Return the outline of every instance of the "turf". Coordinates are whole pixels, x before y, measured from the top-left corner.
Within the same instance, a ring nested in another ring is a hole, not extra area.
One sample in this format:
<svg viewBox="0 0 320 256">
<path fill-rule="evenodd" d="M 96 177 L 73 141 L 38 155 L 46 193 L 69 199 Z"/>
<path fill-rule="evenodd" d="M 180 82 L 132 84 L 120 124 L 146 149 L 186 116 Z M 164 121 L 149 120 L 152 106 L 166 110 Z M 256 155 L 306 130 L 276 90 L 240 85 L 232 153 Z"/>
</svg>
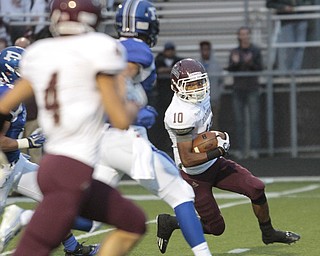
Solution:
<svg viewBox="0 0 320 256">
<path fill-rule="evenodd" d="M 260 230 L 251 208 L 250 202 L 245 197 L 240 197 L 229 199 L 223 199 L 222 193 L 226 193 L 219 190 L 212 191 L 217 195 L 219 204 L 226 223 L 226 229 L 223 235 L 218 237 L 207 235 L 205 236 L 213 255 L 218 256 L 236 255 L 245 256 L 320 256 L 319 242 L 320 234 L 320 224 L 319 220 L 320 212 L 320 182 L 284 182 L 267 184 L 267 191 L 269 200 L 270 210 L 274 227 L 280 229 L 293 231 L 301 234 L 301 240 L 294 245 L 272 244 L 267 246 L 262 243 Z M 129 255 L 134 256 L 151 256 L 162 255 L 157 248 L 156 239 L 156 231 L 155 218 L 158 213 L 173 213 L 172 209 L 160 200 L 149 200 L 147 201 L 136 201 L 145 211 L 149 221 L 148 226 L 148 231 L 145 237 Z M 193 256 L 192 252 L 183 238 L 182 233 L 178 230 L 174 232 L 165 255 L 170 256 Z M 123 193 L 127 195 L 138 195 L 149 194 L 146 190 L 137 186 L 121 186 L 120 188 Z M 102 240 L 106 233 L 80 239 L 81 242 L 92 243 L 97 243 Z M 8 252 L 13 250 L 19 238 L 17 236 L 9 245 L 3 255 L 10 255 Z M 53 253 L 54 256 L 64 256 L 62 246 Z M 35 204 L 25 203 L 17 204 L 23 207 L 32 208 Z M 73 233 L 77 236 L 87 235 L 85 233 L 76 231 Z M 106 226 L 102 226 L 100 230 L 107 230 L 112 227 Z M 304 192 L 301 191 L 302 188 L 307 190 Z"/>
</svg>

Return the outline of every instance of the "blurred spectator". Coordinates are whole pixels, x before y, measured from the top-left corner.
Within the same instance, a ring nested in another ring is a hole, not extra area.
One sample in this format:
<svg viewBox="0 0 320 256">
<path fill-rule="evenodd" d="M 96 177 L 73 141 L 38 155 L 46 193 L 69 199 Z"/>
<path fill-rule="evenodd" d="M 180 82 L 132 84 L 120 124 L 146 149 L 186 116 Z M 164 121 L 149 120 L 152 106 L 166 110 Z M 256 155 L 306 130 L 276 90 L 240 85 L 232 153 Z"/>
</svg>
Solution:
<svg viewBox="0 0 320 256">
<path fill-rule="evenodd" d="M 24 48 L 28 47 L 31 43 L 31 42 L 28 38 L 24 37 L 21 37 L 16 40 L 14 45 L 17 46 Z"/>
<path fill-rule="evenodd" d="M 308 24 L 308 20 L 300 19 L 296 19 L 292 20 L 280 20 L 280 29 L 277 40 L 280 43 L 305 42 L 307 37 Z M 278 69 L 282 71 L 295 70 L 300 70 L 302 67 L 304 52 L 304 47 L 296 47 L 292 48 L 286 47 L 284 48 L 278 48 L 277 55 L 277 61 Z M 295 0 L 297 1 L 289 0 L 266 0 L 266 8 L 271 8 L 276 10 L 277 14 L 284 15 L 293 14 L 297 14 L 300 12 L 295 11 L 295 7 L 309 5 L 313 5 L 315 0 Z"/>
<path fill-rule="evenodd" d="M 211 106 L 214 117 L 213 118 L 213 130 L 219 130 L 219 117 L 220 103 L 221 95 L 223 88 L 223 78 L 217 74 L 222 73 L 222 68 L 215 58 L 211 43 L 208 41 L 201 41 L 200 44 L 200 53 L 201 55 L 199 60 L 205 68 L 208 74 L 210 82 L 210 92 Z"/>
<path fill-rule="evenodd" d="M 34 21 L 38 22 L 38 25 L 34 26 L 33 30 L 32 31 L 33 37 L 37 37 L 38 34 L 44 30 L 47 25 L 45 24 L 46 18 L 43 14 L 48 13 L 49 9 L 49 5 L 48 0 L 34 0 L 33 6 L 32 6 L 31 10 L 31 14 L 36 15 L 40 15 L 32 17 L 32 21 Z"/>
<path fill-rule="evenodd" d="M 13 25 L 9 23 L 14 22 L 22 22 L 26 21 L 26 22 L 30 21 L 30 17 L 25 17 L 25 13 L 26 14 L 30 13 L 32 1 L 30 0 L 0 0 L 0 9 L 1 13 L 5 14 L 7 16 L 4 16 L 3 21 L 4 23 L 9 25 L 9 31 L 8 31 L 11 37 L 11 41 L 14 42 L 18 38 L 25 35 L 25 34 L 27 30 L 27 25 Z"/>
<path fill-rule="evenodd" d="M 3 23 L 3 20 L 0 16 L 0 38 L 5 40 L 7 44 L 7 46 L 11 45 L 11 39 L 10 35 L 8 31 L 9 30 L 7 25 L 4 21 Z M 1 8 L 0 10 L 1 12 Z"/>
<path fill-rule="evenodd" d="M 8 44 L 6 39 L 4 38 L 0 38 L 0 51 L 9 46 L 8 45 Z"/>
<path fill-rule="evenodd" d="M 182 58 L 176 55 L 176 48 L 174 42 L 165 43 L 163 51 L 158 54 L 155 59 L 155 62 L 157 74 L 157 78 L 156 85 L 154 93 L 155 94 L 153 99 L 150 99 L 150 104 L 154 106 L 158 112 L 157 120 L 155 124 L 149 131 L 150 139 L 154 144 L 155 146 L 164 151 L 172 156 L 171 141 L 163 123 L 164 118 L 164 114 L 171 101 L 173 94 L 170 85 L 170 73 L 173 66 L 176 62 L 182 59 Z"/>
<path fill-rule="evenodd" d="M 233 93 L 233 104 L 235 117 L 236 137 L 236 141 L 240 151 L 238 158 L 245 158 L 249 157 L 258 158 L 258 150 L 260 146 L 260 122 L 259 118 L 260 114 L 260 103 L 259 99 L 260 93 L 259 91 L 260 87 L 257 76 L 234 76 Z M 243 72 L 258 71 L 262 70 L 262 57 L 260 48 L 251 43 L 250 32 L 251 34 L 250 28 L 246 27 L 240 27 L 237 34 L 238 38 L 239 46 L 231 51 L 229 58 L 229 63 L 228 70 L 234 72 Z M 249 134 L 250 145 L 247 145 L 246 134 Z M 249 115 L 249 123 L 247 123 L 247 112 Z M 247 152 L 248 147 L 250 151 Z"/>
</svg>

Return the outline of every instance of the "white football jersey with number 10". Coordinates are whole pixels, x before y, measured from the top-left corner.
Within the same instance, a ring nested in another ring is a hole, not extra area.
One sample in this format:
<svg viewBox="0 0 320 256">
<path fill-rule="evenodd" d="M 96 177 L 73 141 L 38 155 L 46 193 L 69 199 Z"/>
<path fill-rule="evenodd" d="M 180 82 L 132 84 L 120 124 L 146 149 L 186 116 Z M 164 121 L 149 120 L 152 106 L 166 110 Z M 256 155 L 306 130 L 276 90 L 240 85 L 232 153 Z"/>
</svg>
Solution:
<svg viewBox="0 0 320 256">
<path fill-rule="evenodd" d="M 174 158 L 177 165 L 181 164 L 179 153 L 177 147 L 177 134 L 181 134 L 191 132 L 194 138 L 200 133 L 209 130 L 211 126 L 213 117 L 211 109 L 210 101 L 210 97 L 208 95 L 201 103 L 192 103 L 184 101 L 178 98 L 179 97 L 175 94 L 167 110 L 166 110 L 164 122 L 165 122 L 165 126 L 173 143 L 172 147 L 173 147 Z M 187 168 L 182 166 L 183 171 L 189 174 L 195 175 L 201 173 L 209 168 L 213 164 L 215 160 L 212 160 L 197 166 Z"/>
<path fill-rule="evenodd" d="M 97 156 L 97 146 L 101 137 L 104 118 L 104 114 L 100 94 L 96 85 L 96 77 L 97 73 L 116 74 L 126 68 L 126 56 L 122 46 L 114 39 L 104 34 L 94 32 L 80 35 L 51 38 L 37 41 L 28 48 L 21 62 L 21 69 L 22 77 L 30 81 L 34 90 L 39 111 L 39 122 L 47 138 L 45 149 L 47 153 L 64 155 L 83 162 L 91 166 L 95 164 Z"/>
</svg>

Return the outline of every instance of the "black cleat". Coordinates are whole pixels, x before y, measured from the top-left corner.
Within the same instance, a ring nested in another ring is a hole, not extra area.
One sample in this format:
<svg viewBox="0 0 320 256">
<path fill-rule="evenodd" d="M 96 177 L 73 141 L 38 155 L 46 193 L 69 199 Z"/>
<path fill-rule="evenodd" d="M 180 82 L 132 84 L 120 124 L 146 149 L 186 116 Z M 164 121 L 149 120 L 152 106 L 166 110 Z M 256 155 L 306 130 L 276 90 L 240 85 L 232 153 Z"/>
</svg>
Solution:
<svg viewBox="0 0 320 256">
<path fill-rule="evenodd" d="M 274 230 L 274 231 L 267 234 L 262 234 L 262 240 L 266 245 L 274 243 L 279 243 L 290 244 L 295 242 L 299 240 L 301 236 L 293 232 L 287 231 Z"/>
<path fill-rule="evenodd" d="M 157 224 L 157 239 L 158 247 L 162 254 L 164 254 L 166 251 L 169 240 L 175 228 L 170 225 L 170 221 L 169 221 L 171 216 L 168 214 L 161 214 L 156 217 Z"/>
<path fill-rule="evenodd" d="M 65 249 L 64 252 L 65 252 L 65 256 L 91 256 L 96 255 L 99 249 L 99 244 L 85 246 L 82 242 L 80 245 L 79 243 L 74 251 L 70 251 Z"/>
</svg>

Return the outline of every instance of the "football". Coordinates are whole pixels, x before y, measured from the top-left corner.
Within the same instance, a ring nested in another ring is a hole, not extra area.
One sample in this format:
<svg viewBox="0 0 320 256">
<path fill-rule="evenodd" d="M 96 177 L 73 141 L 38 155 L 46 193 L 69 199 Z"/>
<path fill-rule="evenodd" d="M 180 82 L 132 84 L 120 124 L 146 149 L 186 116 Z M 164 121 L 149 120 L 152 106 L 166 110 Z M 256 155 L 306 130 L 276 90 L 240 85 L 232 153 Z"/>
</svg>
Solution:
<svg viewBox="0 0 320 256">
<path fill-rule="evenodd" d="M 193 152 L 197 153 L 201 153 L 206 152 L 210 150 L 215 149 L 217 146 L 218 140 L 217 142 L 216 133 L 213 131 L 208 131 L 198 134 L 198 135 L 193 141 L 193 146 L 192 144 Z"/>
</svg>

